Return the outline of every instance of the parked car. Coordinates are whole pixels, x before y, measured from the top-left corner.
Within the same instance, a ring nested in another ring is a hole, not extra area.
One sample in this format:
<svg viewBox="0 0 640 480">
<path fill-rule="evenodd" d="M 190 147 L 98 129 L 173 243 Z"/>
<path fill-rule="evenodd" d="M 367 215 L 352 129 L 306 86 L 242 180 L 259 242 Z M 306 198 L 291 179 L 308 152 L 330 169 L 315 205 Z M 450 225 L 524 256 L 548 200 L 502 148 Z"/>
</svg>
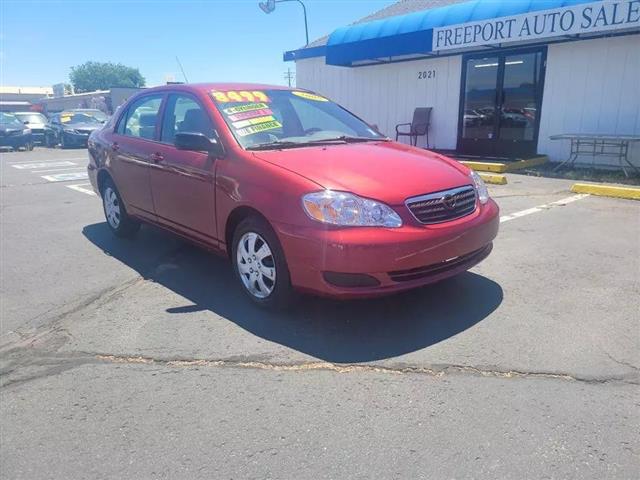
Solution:
<svg viewBox="0 0 640 480">
<path fill-rule="evenodd" d="M 4 112 L 0 112 L 0 148 L 16 150 L 22 149 L 27 150 L 33 150 L 33 138 L 31 129 L 22 123 L 15 115 Z"/>
<path fill-rule="evenodd" d="M 44 142 L 44 130 L 48 120 L 44 114 L 37 112 L 12 112 L 16 117 L 31 130 L 34 143 L 43 144 Z"/>
<path fill-rule="evenodd" d="M 86 147 L 89 136 L 93 131 L 102 128 L 103 124 L 94 117 L 86 114 L 70 111 L 65 111 L 51 116 L 45 129 L 44 138 L 46 147 L 54 147 L 60 144 L 62 148 L 77 147 Z"/>
<path fill-rule="evenodd" d="M 79 108 L 77 109 L 70 109 L 69 112 L 82 113 L 93 117 L 101 123 L 106 123 L 109 119 L 109 115 L 98 109 L 87 109 Z"/>
<path fill-rule="evenodd" d="M 489 255 L 499 224 L 498 208 L 478 175 L 460 163 L 439 154 L 391 141 L 339 105 L 311 92 L 280 87 L 245 84 L 206 84 L 198 85 L 170 85 L 146 90 L 132 98 L 104 128 L 93 132 L 89 141 L 89 179 L 103 202 L 108 228 L 119 237 L 133 236 L 142 222 L 158 225 L 208 249 L 230 257 L 240 286 L 255 303 L 267 306 L 285 305 L 295 290 L 342 298 L 376 296 L 422 286 L 466 271 Z"/>
</svg>

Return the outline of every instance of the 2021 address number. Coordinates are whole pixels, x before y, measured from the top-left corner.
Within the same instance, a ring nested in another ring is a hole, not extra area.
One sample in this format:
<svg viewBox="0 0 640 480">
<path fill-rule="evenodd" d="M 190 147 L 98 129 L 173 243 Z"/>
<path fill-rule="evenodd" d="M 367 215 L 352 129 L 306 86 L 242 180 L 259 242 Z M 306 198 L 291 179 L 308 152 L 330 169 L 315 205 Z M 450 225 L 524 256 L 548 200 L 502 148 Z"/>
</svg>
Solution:
<svg viewBox="0 0 640 480">
<path fill-rule="evenodd" d="M 418 71 L 418 79 L 430 79 L 435 78 L 436 74 L 436 70 L 432 70 Z"/>
</svg>

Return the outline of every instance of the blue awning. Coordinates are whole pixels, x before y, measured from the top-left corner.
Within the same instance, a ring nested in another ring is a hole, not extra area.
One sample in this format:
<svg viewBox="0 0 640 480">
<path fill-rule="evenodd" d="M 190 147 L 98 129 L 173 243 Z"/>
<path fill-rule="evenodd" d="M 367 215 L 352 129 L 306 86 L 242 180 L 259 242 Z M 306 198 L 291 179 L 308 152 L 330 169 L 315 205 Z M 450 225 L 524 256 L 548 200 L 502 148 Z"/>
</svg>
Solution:
<svg viewBox="0 0 640 480">
<path fill-rule="evenodd" d="M 427 55 L 432 51 L 432 35 L 435 28 L 528 13 L 536 11 L 566 7 L 599 0 L 510 0 L 506 1 L 486 0 L 475 0 L 466 2 L 360 24 L 339 28 L 331 34 L 325 47 L 306 55 L 305 49 L 285 53 L 285 60 L 294 60 L 314 56 L 325 55 L 327 65 L 350 66 L 357 62 L 395 57 Z"/>
</svg>

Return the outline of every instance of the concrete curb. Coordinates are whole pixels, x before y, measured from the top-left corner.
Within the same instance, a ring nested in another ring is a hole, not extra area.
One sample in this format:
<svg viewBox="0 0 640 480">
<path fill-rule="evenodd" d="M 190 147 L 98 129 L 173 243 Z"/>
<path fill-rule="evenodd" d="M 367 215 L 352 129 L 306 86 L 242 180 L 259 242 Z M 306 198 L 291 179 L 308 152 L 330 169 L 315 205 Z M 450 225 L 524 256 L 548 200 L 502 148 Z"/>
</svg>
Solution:
<svg viewBox="0 0 640 480">
<path fill-rule="evenodd" d="M 640 200 L 640 188 L 636 187 L 624 187 L 600 184 L 594 184 L 576 183 L 571 187 L 571 191 L 575 193 L 584 193 L 593 195 L 636 200 Z"/>
<path fill-rule="evenodd" d="M 506 176 L 498 174 L 484 173 L 481 172 L 477 174 L 482 178 L 485 183 L 499 185 L 504 185 L 508 183 Z"/>
<path fill-rule="evenodd" d="M 515 171 L 543 164 L 548 162 L 548 157 L 545 155 L 509 163 L 488 162 L 470 161 L 460 161 L 466 166 L 474 170 L 495 173 L 502 173 Z"/>
</svg>

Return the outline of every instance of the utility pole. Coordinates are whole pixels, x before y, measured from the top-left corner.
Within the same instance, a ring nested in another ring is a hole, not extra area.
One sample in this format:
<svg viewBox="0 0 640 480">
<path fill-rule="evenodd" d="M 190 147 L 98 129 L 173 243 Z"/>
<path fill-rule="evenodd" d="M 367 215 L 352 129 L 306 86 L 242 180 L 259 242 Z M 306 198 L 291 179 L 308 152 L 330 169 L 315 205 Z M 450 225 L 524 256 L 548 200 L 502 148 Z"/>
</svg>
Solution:
<svg viewBox="0 0 640 480">
<path fill-rule="evenodd" d="M 292 87 L 292 81 L 295 77 L 295 73 L 290 70 L 292 69 L 288 68 L 284 75 L 285 80 L 289 81 L 288 82 L 288 86 L 291 87 Z"/>
</svg>

